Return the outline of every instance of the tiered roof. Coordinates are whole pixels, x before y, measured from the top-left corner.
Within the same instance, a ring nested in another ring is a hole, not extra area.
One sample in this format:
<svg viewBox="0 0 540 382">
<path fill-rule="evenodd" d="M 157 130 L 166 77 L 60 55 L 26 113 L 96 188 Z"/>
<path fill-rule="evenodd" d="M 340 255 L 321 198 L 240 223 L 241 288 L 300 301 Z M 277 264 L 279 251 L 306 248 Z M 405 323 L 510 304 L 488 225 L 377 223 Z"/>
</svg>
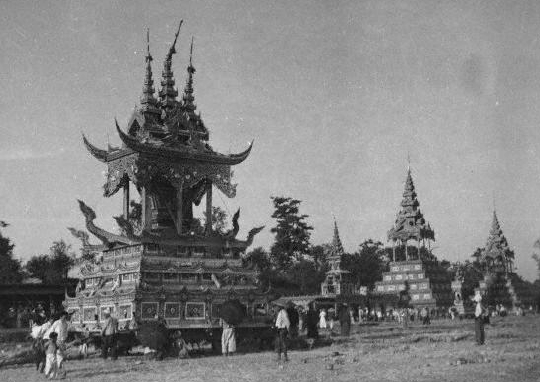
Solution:
<svg viewBox="0 0 540 382">
<path fill-rule="evenodd" d="M 413 239 L 419 241 L 426 239 L 429 240 L 434 240 L 434 232 L 431 228 L 429 223 L 426 222 L 419 207 L 420 206 L 415 189 L 410 169 L 409 168 L 403 194 L 403 199 L 401 203 L 402 209 L 398 212 L 394 226 L 388 233 L 388 239 L 394 241 L 405 241 Z"/>
<path fill-rule="evenodd" d="M 482 253 L 482 258 L 485 260 L 490 259 L 488 260 L 504 263 L 509 255 L 510 249 L 506 238 L 504 235 L 497 217 L 495 209 L 493 213 L 493 218 L 489 235 L 486 245 Z"/>
<path fill-rule="evenodd" d="M 328 256 L 328 260 L 330 264 L 331 269 L 330 269 L 329 273 L 349 273 L 341 269 L 341 263 L 343 254 L 344 256 L 344 251 L 342 243 L 339 234 L 338 226 L 336 221 L 334 219 L 334 231 L 333 238 L 330 250 Z"/>
</svg>

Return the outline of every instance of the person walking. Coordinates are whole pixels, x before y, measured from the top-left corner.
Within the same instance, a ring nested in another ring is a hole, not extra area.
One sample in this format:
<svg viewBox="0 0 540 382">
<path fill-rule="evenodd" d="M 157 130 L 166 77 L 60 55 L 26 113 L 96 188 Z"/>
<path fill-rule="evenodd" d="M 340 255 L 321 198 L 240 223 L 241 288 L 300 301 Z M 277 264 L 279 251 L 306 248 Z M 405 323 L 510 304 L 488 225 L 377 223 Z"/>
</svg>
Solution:
<svg viewBox="0 0 540 382">
<path fill-rule="evenodd" d="M 117 341 L 118 321 L 113 317 L 111 315 L 110 309 L 106 308 L 103 313 L 104 313 L 105 319 L 103 327 L 101 331 L 102 341 L 101 357 L 106 360 L 110 348 L 111 360 L 117 360 Z"/>
<path fill-rule="evenodd" d="M 220 318 L 220 323 L 222 327 L 222 335 L 221 340 L 222 352 L 223 356 L 227 356 L 232 355 L 236 352 L 236 334 L 234 326 L 229 324 L 224 320 Z"/>
<path fill-rule="evenodd" d="M 277 362 L 281 361 L 281 354 L 283 353 L 284 357 L 284 361 L 288 361 L 287 348 L 287 337 L 288 331 L 290 327 L 290 323 L 288 315 L 285 307 L 281 307 L 279 311 L 276 319 L 275 326 L 277 330 L 276 342 Z"/>
<path fill-rule="evenodd" d="M 485 339 L 484 320 L 482 302 L 482 298 L 478 289 L 472 299 L 476 303 L 475 314 L 475 337 L 477 345 L 484 345 Z"/>
</svg>

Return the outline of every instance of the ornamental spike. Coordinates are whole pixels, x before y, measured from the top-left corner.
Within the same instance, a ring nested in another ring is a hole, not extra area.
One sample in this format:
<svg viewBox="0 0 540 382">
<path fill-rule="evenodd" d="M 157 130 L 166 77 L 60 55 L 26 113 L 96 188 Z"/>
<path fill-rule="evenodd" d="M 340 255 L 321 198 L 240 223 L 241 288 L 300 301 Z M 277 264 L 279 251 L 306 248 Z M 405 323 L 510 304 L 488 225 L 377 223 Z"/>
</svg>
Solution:
<svg viewBox="0 0 540 382">
<path fill-rule="evenodd" d="M 146 113 L 160 115 L 161 111 L 157 108 L 158 102 L 154 95 L 153 79 L 152 77 L 151 62 L 153 59 L 150 51 L 149 28 L 147 30 L 147 54 L 145 58 L 146 64 L 146 70 L 141 99 L 141 112 Z"/>
<path fill-rule="evenodd" d="M 176 102 L 176 97 L 178 96 L 178 92 L 175 88 L 175 82 L 172 69 L 172 57 L 176 52 L 176 43 L 179 35 L 183 20 L 181 20 L 178 27 L 174 40 L 165 58 L 161 84 L 162 88 L 159 93 L 161 105 L 166 111 L 174 107 L 174 105 Z"/>
</svg>

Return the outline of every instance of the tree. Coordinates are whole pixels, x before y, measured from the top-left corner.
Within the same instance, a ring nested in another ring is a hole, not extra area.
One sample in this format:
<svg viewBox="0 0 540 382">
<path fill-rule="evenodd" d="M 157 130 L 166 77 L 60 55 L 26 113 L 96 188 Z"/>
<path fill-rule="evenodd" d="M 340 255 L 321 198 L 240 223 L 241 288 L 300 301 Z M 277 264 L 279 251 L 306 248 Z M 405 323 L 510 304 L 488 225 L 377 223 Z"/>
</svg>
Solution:
<svg viewBox="0 0 540 382">
<path fill-rule="evenodd" d="M 212 223 L 212 229 L 216 232 L 220 234 L 226 233 L 227 223 L 228 213 L 218 206 L 212 206 L 212 217 L 211 215 Z M 206 225 L 206 213 L 203 219 L 205 227 Z"/>
<path fill-rule="evenodd" d="M 301 294 L 310 294 L 319 293 L 321 284 L 325 278 L 325 272 L 320 272 L 317 268 L 314 262 L 304 259 L 302 259 L 292 264 L 286 272 L 286 278 L 288 279 L 289 283 L 296 286 L 295 292 Z"/>
<path fill-rule="evenodd" d="M 15 259 L 13 253 L 14 245 L 8 237 L 4 237 L 0 231 L 0 278 L 0 284 L 8 284 L 21 283 L 23 276 L 21 264 L 19 260 Z M 0 227 L 4 228 L 9 225 L 5 222 L 0 220 Z"/>
<path fill-rule="evenodd" d="M 305 220 L 309 215 L 299 215 L 300 200 L 293 199 L 289 197 L 271 197 L 274 205 L 274 212 L 271 217 L 277 220 L 277 225 L 270 230 L 275 234 L 275 241 L 270 250 L 270 256 L 273 263 L 278 269 L 284 269 L 288 267 L 293 260 L 299 260 L 309 253 L 310 243 L 310 232 L 314 228 L 307 224 Z"/>
<path fill-rule="evenodd" d="M 39 278 L 43 283 L 54 284 L 60 284 L 65 282 L 68 277 L 68 272 L 70 268 L 74 263 L 75 254 L 71 251 L 71 245 L 66 244 L 63 240 L 53 242 L 48 255 L 41 255 L 32 257 L 26 264 L 26 271 L 33 277 Z"/>
<path fill-rule="evenodd" d="M 326 272 L 329 268 L 328 261 L 328 254 L 330 250 L 331 244 L 323 244 L 321 245 L 316 245 L 311 247 L 309 251 L 309 255 L 313 260 L 318 271 Z"/>
<path fill-rule="evenodd" d="M 355 284 L 368 287 L 369 289 L 373 288 L 375 282 L 382 279 L 382 274 L 386 267 L 386 255 L 384 247 L 381 242 L 369 239 L 361 243 L 357 252 L 353 254 L 344 254 L 342 261 L 342 268 L 350 272 L 353 278 Z"/>
</svg>

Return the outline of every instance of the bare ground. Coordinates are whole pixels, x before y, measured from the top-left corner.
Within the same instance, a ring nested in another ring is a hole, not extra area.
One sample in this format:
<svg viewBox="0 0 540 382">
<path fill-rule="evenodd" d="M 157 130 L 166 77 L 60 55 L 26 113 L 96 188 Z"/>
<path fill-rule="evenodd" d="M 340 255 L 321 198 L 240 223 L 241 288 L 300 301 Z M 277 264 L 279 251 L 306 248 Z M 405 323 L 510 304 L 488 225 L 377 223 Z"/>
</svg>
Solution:
<svg viewBox="0 0 540 382">
<path fill-rule="evenodd" d="M 472 321 L 434 321 L 430 328 L 415 326 L 405 331 L 390 324 L 354 327 L 357 332 L 348 339 L 335 338 L 332 345 L 311 350 L 299 350 L 290 352 L 290 362 L 277 364 L 273 352 L 242 354 L 227 358 L 211 355 L 186 359 L 168 359 L 164 361 L 151 361 L 139 356 L 122 357 L 117 361 L 104 361 L 96 357 L 85 360 L 69 361 L 66 366 L 69 381 L 151 382 L 156 381 L 327 381 L 438 381 L 496 382 L 501 381 L 540 381 L 540 316 L 493 319 L 491 325 L 486 327 L 486 346 L 475 346 Z M 5 382 L 46 380 L 31 365 L 0 368 L 0 381 Z"/>
</svg>

